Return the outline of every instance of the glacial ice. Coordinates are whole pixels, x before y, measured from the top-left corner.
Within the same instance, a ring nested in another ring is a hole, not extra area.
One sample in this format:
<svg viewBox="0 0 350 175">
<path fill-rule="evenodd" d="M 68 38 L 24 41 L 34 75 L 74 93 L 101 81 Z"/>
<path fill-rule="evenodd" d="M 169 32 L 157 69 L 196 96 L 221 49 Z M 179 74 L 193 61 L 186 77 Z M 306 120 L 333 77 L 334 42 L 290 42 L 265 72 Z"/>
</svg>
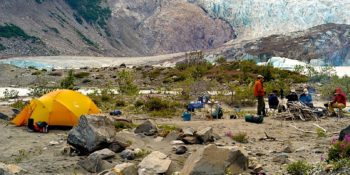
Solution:
<svg viewBox="0 0 350 175">
<path fill-rule="evenodd" d="M 207 10 L 210 15 L 227 20 L 237 31 L 239 38 L 253 38 L 271 35 L 274 34 L 281 34 L 289 32 L 303 30 L 318 25 L 329 23 L 350 24 L 350 0 L 336 0 L 338 1 L 330 0 L 187 0 L 190 2 L 195 2 Z"/>
</svg>

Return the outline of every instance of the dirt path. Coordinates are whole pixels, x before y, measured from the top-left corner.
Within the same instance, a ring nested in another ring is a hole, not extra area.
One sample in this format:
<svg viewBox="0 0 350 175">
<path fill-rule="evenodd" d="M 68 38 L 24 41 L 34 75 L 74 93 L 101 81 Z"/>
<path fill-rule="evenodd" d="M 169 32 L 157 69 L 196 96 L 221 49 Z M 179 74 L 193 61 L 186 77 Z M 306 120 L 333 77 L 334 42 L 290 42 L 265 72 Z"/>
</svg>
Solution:
<svg viewBox="0 0 350 175">
<path fill-rule="evenodd" d="M 349 125 L 350 118 L 345 118 L 337 121 L 333 118 L 324 119 L 319 122 L 291 122 L 289 121 L 281 122 L 268 117 L 263 124 L 256 124 L 246 123 L 243 119 L 207 121 L 203 120 L 185 122 L 178 119 L 162 119 L 157 121 L 158 124 L 173 124 L 181 128 L 192 127 L 196 129 L 202 127 L 209 126 L 213 127 L 215 133 L 219 134 L 223 138 L 220 142 L 230 145 L 235 145 L 243 148 L 248 152 L 249 158 L 255 163 L 263 165 L 264 169 L 270 174 L 281 174 L 285 173 L 285 165 L 276 162 L 272 162 L 273 157 L 281 153 L 286 146 L 292 147 L 292 152 L 287 154 L 290 160 L 305 160 L 312 163 L 316 163 L 320 161 L 322 157 L 326 157 L 328 148 L 334 134 L 339 132 L 343 128 Z M 66 143 L 67 131 L 55 130 L 51 131 L 47 134 L 30 133 L 26 131 L 25 127 L 15 127 L 7 124 L 2 121 L 0 124 L 0 161 L 9 164 L 15 164 L 26 170 L 23 174 L 85 174 L 87 173 L 76 165 L 76 164 L 81 157 L 75 156 L 76 157 L 65 156 L 60 153 Z M 182 156 L 175 155 L 172 151 L 172 145 L 167 141 L 162 141 L 158 142 L 152 137 L 137 137 L 131 132 L 126 133 L 132 139 L 133 147 L 142 148 L 150 150 L 159 150 L 169 155 L 172 160 L 177 162 L 178 167 L 174 167 L 179 171 L 189 154 L 203 145 L 196 145 L 188 146 L 189 152 Z M 302 129 L 312 131 L 316 131 L 316 127 L 312 123 L 316 123 L 328 131 L 327 136 L 320 138 L 315 134 L 307 134 L 290 127 L 290 123 Z M 234 134 L 241 132 L 245 132 L 249 138 L 249 142 L 245 144 L 234 142 L 229 138 L 224 136 L 229 130 Z M 260 141 L 259 139 L 265 137 L 264 131 L 269 134 L 267 135 L 277 138 L 277 141 Z M 59 142 L 54 145 L 50 145 L 51 141 Z M 121 161 L 116 158 L 116 162 Z"/>
</svg>

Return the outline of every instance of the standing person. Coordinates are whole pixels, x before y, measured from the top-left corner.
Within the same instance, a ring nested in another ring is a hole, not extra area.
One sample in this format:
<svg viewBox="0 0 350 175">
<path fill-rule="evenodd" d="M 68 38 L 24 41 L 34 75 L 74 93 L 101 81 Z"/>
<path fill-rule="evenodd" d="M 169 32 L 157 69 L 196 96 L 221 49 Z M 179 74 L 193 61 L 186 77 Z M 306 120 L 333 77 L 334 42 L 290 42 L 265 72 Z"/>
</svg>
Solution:
<svg viewBox="0 0 350 175">
<path fill-rule="evenodd" d="M 254 95 L 257 99 L 258 100 L 257 115 L 261 115 L 265 117 L 266 115 L 265 106 L 264 97 L 265 93 L 264 89 L 263 84 L 264 77 L 262 75 L 258 75 L 254 87 Z"/>
<path fill-rule="evenodd" d="M 300 102 L 311 108 L 315 107 L 313 106 L 312 97 L 309 93 L 307 89 L 305 88 L 303 92 L 303 94 L 301 94 L 299 98 Z"/>
<path fill-rule="evenodd" d="M 334 109 L 335 108 L 339 108 L 337 109 L 341 110 L 346 107 L 346 95 L 342 90 L 341 88 L 337 88 L 335 94 L 334 98 L 332 102 L 330 102 L 330 105 L 328 107 L 329 111 L 333 113 L 331 115 L 335 116 L 336 115 Z"/>
</svg>

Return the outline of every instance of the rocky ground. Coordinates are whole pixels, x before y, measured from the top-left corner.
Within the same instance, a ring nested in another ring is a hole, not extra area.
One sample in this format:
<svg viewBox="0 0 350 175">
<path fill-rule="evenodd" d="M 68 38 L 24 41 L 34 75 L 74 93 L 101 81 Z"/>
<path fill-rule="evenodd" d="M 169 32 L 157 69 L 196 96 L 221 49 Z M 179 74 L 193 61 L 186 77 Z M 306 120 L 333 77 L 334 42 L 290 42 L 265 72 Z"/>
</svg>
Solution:
<svg viewBox="0 0 350 175">
<path fill-rule="evenodd" d="M 286 164 L 298 160 L 305 160 L 314 164 L 321 161 L 321 159 L 326 158 L 328 148 L 333 137 L 343 128 L 347 126 L 350 120 L 349 118 L 344 118 L 338 121 L 333 118 L 322 119 L 321 121 L 311 121 L 307 122 L 295 121 L 282 121 L 276 120 L 271 117 L 265 118 L 264 124 L 254 124 L 245 122 L 243 119 L 226 119 L 211 121 L 201 119 L 197 116 L 194 121 L 184 122 L 180 118 L 166 119 L 159 119 L 154 122 L 159 126 L 170 125 L 174 125 L 178 128 L 182 128 L 184 132 L 191 132 L 191 128 L 199 132 L 202 128 L 211 127 L 215 138 L 219 138 L 216 134 L 221 138 L 213 142 L 197 144 L 181 144 L 189 150 L 185 153 L 180 155 L 176 154 L 173 147 L 179 147 L 173 143 L 177 136 L 170 134 L 164 138 L 148 133 L 143 130 L 139 132 L 134 129 L 126 129 L 114 134 L 119 137 L 118 144 L 125 146 L 127 150 L 138 151 L 136 158 L 132 160 L 123 159 L 125 152 L 121 153 L 112 153 L 112 157 L 100 163 L 91 156 L 79 156 L 74 153 L 70 153 L 70 148 L 67 143 L 67 137 L 70 143 L 74 143 L 74 139 L 69 139 L 73 134 L 68 130 L 51 130 L 48 134 L 31 133 L 27 131 L 25 127 L 15 127 L 5 121 L 1 120 L 0 129 L 1 133 L 0 138 L 0 162 L 5 163 L 7 165 L 13 164 L 20 167 L 21 170 L 19 174 L 88 174 L 92 172 L 101 171 L 123 163 L 134 163 L 140 170 L 142 167 L 142 162 L 145 156 L 152 153 L 152 160 L 158 157 L 153 155 L 153 151 L 158 151 L 165 154 L 167 158 L 164 159 L 163 163 L 171 160 L 171 166 L 167 168 L 167 173 L 174 172 L 180 172 L 185 165 L 189 173 L 191 161 L 185 161 L 193 154 L 197 151 L 203 151 L 204 147 L 209 151 L 206 154 L 210 155 L 210 149 L 219 149 L 207 147 L 208 144 L 214 144 L 223 147 L 244 150 L 245 157 L 249 159 L 249 168 L 242 174 L 248 174 L 256 168 L 260 167 L 268 174 L 286 174 Z M 226 136 L 229 132 L 236 134 L 240 132 L 245 132 L 248 137 L 247 143 L 239 143 Z M 314 124 L 315 123 L 327 130 L 326 137 L 320 137 L 316 134 L 299 131 L 289 125 L 291 124 L 303 130 L 315 132 L 317 128 Z M 5 106 L 0 106 L 0 112 L 11 115 L 11 111 L 9 107 Z M 94 170 L 89 167 L 89 161 L 101 167 Z M 134 116 L 132 117 L 122 116 L 128 119 L 142 118 L 142 116 Z M 142 124 L 145 120 L 133 120 L 135 124 Z M 266 139 L 266 132 L 269 136 L 277 139 L 273 140 Z M 113 129 L 108 131 L 112 133 L 117 132 Z M 216 161 L 224 158 L 215 157 Z M 113 151 L 121 152 L 114 147 Z M 240 168 L 244 167 L 241 162 Z M 100 125 L 99 129 L 104 128 Z M 13 167 L 12 171 L 17 170 Z"/>
</svg>

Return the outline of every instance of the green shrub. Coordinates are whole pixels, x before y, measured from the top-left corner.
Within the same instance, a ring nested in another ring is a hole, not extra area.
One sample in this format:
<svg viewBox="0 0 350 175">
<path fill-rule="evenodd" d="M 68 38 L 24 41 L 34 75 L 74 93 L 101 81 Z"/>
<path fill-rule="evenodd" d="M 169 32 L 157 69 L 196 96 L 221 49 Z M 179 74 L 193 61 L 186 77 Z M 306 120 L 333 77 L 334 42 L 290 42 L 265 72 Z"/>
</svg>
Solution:
<svg viewBox="0 0 350 175">
<path fill-rule="evenodd" d="M 343 169 L 349 169 L 350 167 L 350 160 L 349 158 L 345 158 L 343 159 L 339 159 L 341 160 L 331 162 L 331 163 L 333 166 L 333 171 L 335 171 Z"/>
<path fill-rule="evenodd" d="M 81 32 L 77 30 L 76 31 L 76 32 L 81 39 L 87 44 L 93 47 L 98 48 L 98 44 L 88 38 Z"/>
<path fill-rule="evenodd" d="M 48 75 L 53 76 L 62 76 L 63 74 L 64 73 L 60 72 L 52 71 L 54 72 L 49 72 Z"/>
<path fill-rule="evenodd" d="M 239 133 L 233 135 L 232 138 L 234 141 L 241 143 L 246 143 L 248 142 L 247 133 L 243 132 L 239 132 Z"/>
<path fill-rule="evenodd" d="M 143 149 L 142 148 L 140 152 L 137 152 L 136 156 L 135 154 L 136 158 L 143 158 L 150 154 L 152 151 L 147 150 Z"/>
<path fill-rule="evenodd" d="M 53 27 L 49 27 L 49 29 L 57 34 L 61 34 L 60 33 L 58 29 Z"/>
<path fill-rule="evenodd" d="M 134 79 L 134 73 L 130 71 L 124 70 L 120 71 L 119 71 L 117 75 L 118 79 L 119 91 L 121 94 L 132 95 L 134 95 L 138 93 L 139 91 L 139 89 L 137 85 L 133 83 Z"/>
<path fill-rule="evenodd" d="M 42 73 L 43 72 L 39 70 L 34 72 L 30 75 L 41 75 Z"/>
<path fill-rule="evenodd" d="M 328 161 L 337 161 L 341 159 L 348 158 L 350 157 L 350 136 L 346 134 L 343 141 L 339 141 L 335 139 L 332 142 L 331 148 L 329 149 L 328 156 Z"/>
<path fill-rule="evenodd" d="M 105 27 L 107 25 L 107 21 L 111 15 L 111 10 L 107 7 L 105 8 L 101 7 L 101 4 L 102 0 L 78 0 L 80 1 L 74 0 L 65 0 L 67 4 L 89 23 L 92 24 L 97 24 L 101 26 L 101 27 Z"/>
<path fill-rule="evenodd" d="M 136 125 L 132 123 L 128 122 L 121 121 L 118 121 L 114 122 L 114 125 L 117 131 L 119 131 L 125 129 L 131 129 L 136 127 Z"/>
<path fill-rule="evenodd" d="M 291 174 L 292 175 L 305 175 L 309 174 L 309 172 L 312 168 L 311 164 L 310 166 L 306 161 L 298 161 L 293 163 L 292 163 L 287 166 L 287 172 Z"/>
<path fill-rule="evenodd" d="M 46 1 L 44 0 L 34 0 L 37 2 L 35 3 L 41 4 Z"/>
<path fill-rule="evenodd" d="M 140 100 L 137 100 L 134 104 L 134 105 L 136 108 L 140 108 L 140 107 L 144 106 L 144 101 Z"/>
<path fill-rule="evenodd" d="M 67 77 L 62 80 L 60 84 L 60 88 L 65 89 L 74 89 L 75 84 L 74 83 L 75 79 L 74 75 L 74 71 L 73 70 L 69 70 Z"/>
<path fill-rule="evenodd" d="M 29 39 L 38 40 L 38 38 L 30 36 L 24 32 L 21 28 L 13 24 L 7 24 L 3 25 L 0 25 L 0 37 L 9 38 L 15 37 L 18 38 L 23 38 L 21 39 L 25 40 Z"/>
<path fill-rule="evenodd" d="M 117 100 L 116 98 L 115 105 L 118 107 L 125 107 L 126 105 L 126 104 L 125 100 L 124 100 L 120 98 L 118 98 Z"/>
<path fill-rule="evenodd" d="M 4 45 L 0 44 L 0 51 L 6 50 L 6 47 Z"/>
<path fill-rule="evenodd" d="M 19 91 L 15 90 L 4 89 L 6 90 L 3 92 L 4 98 L 5 100 L 18 98 Z"/>
<path fill-rule="evenodd" d="M 75 72 L 74 77 L 79 79 L 84 78 L 89 76 L 91 74 L 88 72 L 78 72 L 80 73 L 76 73 Z"/>
<path fill-rule="evenodd" d="M 50 92 L 55 90 L 57 88 L 53 88 L 42 86 L 37 86 L 30 88 L 28 96 L 35 97 L 40 97 Z"/>
<path fill-rule="evenodd" d="M 166 137 L 169 133 L 173 131 L 177 131 L 179 129 L 174 125 L 168 125 L 164 124 L 166 125 L 158 125 L 159 131 L 158 130 L 158 135 L 161 137 Z"/>
<path fill-rule="evenodd" d="M 319 138 L 323 137 L 327 137 L 327 135 L 325 131 L 319 128 L 317 128 L 316 131 L 317 135 Z"/>
<path fill-rule="evenodd" d="M 10 107 L 20 110 L 21 110 L 25 107 L 26 103 L 22 100 L 18 100 L 16 101 L 10 105 Z"/>
</svg>

